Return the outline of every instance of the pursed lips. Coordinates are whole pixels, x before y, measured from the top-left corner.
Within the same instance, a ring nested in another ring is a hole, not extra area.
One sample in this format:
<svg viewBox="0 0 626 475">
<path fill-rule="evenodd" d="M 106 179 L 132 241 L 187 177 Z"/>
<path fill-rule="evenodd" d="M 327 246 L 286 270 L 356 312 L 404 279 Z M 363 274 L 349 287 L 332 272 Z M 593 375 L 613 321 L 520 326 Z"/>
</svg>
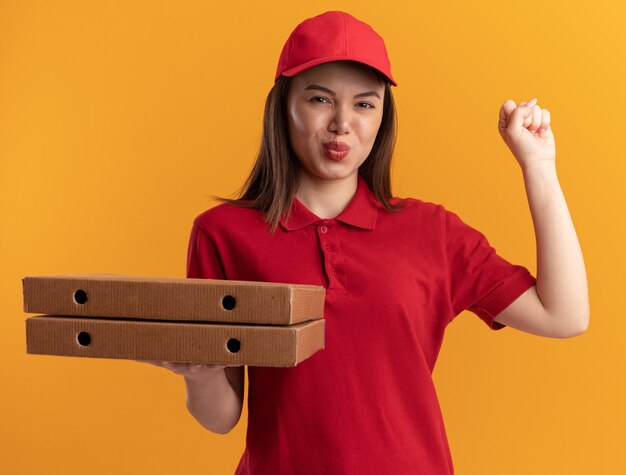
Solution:
<svg viewBox="0 0 626 475">
<path fill-rule="evenodd" d="M 348 151 L 351 149 L 350 146 L 343 142 L 337 141 L 329 141 L 331 142 L 323 143 L 324 147 L 330 150 L 341 152 Z"/>
</svg>

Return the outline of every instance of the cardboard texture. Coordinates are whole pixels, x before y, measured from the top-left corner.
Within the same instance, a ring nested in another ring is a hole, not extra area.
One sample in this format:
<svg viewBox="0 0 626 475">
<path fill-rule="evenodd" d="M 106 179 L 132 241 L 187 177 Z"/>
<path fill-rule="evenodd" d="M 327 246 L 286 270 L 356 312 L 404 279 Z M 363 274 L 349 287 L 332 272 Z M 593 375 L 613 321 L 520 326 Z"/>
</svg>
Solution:
<svg viewBox="0 0 626 475">
<path fill-rule="evenodd" d="M 26 319 L 26 351 L 30 354 L 102 358 L 155 360 L 212 364 L 292 367 L 324 348 L 325 324 L 323 317 L 325 290 L 322 286 L 260 282 L 132 276 L 112 274 L 60 275 L 28 276 L 23 278 L 24 312 L 45 314 Z"/>
<path fill-rule="evenodd" d="M 324 320 L 320 319 L 287 326 L 264 326 L 193 323 L 154 322 L 127 320 L 46 316 L 37 316 L 26 319 L 27 352 L 31 354 L 41 354 L 62 356 L 173 361 L 213 364 L 288 367 L 294 366 L 324 347 Z"/>
<path fill-rule="evenodd" d="M 23 278 L 24 311 L 28 313 L 87 316 L 120 317 L 124 318 L 222 322 L 286 325 L 323 317 L 325 289 L 320 286 L 260 282 L 183 278 L 144 277 L 110 274 L 87 274 L 83 275 L 56 275 L 28 276 Z"/>
</svg>

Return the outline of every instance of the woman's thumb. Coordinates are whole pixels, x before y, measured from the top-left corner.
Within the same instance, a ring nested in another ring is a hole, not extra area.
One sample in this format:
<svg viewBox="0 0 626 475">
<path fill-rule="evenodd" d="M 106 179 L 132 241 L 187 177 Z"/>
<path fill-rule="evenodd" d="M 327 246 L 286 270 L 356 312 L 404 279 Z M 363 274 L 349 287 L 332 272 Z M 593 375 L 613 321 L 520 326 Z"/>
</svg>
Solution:
<svg viewBox="0 0 626 475">
<path fill-rule="evenodd" d="M 530 108 L 526 105 L 522 105 L 515 108 L 511 113 L 509 119 L 506 134 L 512 137 L 519 137 L 522 133 L 524 127 L 526 123 L 530 124 L 532 120 L 532 115 L 534 104 Z"/>
</svg>

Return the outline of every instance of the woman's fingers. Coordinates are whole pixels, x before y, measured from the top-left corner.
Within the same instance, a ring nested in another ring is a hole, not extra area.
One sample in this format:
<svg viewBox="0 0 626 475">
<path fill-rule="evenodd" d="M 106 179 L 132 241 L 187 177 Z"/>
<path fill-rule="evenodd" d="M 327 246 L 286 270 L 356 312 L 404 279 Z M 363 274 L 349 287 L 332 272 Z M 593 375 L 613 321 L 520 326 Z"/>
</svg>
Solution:
<svg viewBox="0 0 626 475">
<path fill-rule="evenodd" d="M 181 363 L 164 361 L 154 360 L 137 360 L 135 361 L 148 363 L 157 366 L 166 368 L 176 372 L 186 369 L 186 363 Z"/>
<path fill-rule="evenodd" d="M 163 361 L 163 366 L 178 374 L 183 374 L 188 371 L 188 365 L 187 363 L 183 363 L 171 362 Z"/>
<path fill-rule="evenodd" d="M 152 364 L 152 365 L 166 368 L 179 375 L 196 375 L 208 372 L 213 372 L 223 370 L 227 365 L 193 363 L 175 362 L 152 360 L 135 360 L 135 361 Z"/>
<path fill-rule="evenodd" d="M 161 362 L 152 360 L 134 360 L 138 362 L 151 364 L 157 366 L 162 366 Z"/>
</svg>

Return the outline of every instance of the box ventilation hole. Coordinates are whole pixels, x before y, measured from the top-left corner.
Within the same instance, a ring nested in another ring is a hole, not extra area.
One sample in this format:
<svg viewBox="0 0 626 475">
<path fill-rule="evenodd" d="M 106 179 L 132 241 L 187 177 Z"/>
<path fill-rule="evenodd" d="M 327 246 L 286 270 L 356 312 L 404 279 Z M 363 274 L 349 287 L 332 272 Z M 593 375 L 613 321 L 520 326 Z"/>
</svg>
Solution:
<svg viewBox="0 0 626 475">
<path fill-rule="evenodd" d="M 240 351 L 241 344 L 239 340 L 234 338 L 232 338 L 228 340 L 227 345 L 226 345 L 228 350 L 232 353 L 236 353 Z"/>
<path fill-rule="evenodd" d="M 74 292 L 74 301 L 79 304 L 83 304 L 87 302 L 88 299 L 87 294 L 84 290 L 80 289 L 79 289 Z"/>
<path fill-rule="evenodd" d="M 232 310 L 235 308 L 236 304 L 236 300 L 233 296 L 229 295 L 227 295 L 223 297 L 222 301 L 222 305 L 224 309 L 228 310 Z"/>
<path fill-rule="evenodd" d="M 82 331 L 77 334 L 77 341 L 79 345 L 83 346 L 87 346 L 90 344 L 91 340 L 90 334 L 86 332 Z"/>
</svg>

